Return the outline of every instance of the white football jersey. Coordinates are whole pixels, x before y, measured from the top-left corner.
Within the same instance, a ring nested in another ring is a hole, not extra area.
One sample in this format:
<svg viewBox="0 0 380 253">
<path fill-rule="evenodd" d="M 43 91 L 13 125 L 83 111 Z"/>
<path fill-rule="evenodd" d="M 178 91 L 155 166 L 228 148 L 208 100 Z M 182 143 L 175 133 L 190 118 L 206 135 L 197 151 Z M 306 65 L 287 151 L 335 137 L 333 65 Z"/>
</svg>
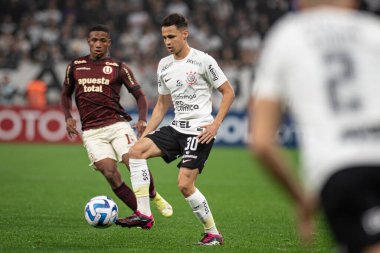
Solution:
<svg viewBox="0 0 380 253">
<path fill-rule="evenodd" d="M 201 130 L 200 126 L 213 122 L 212 109 L 212 104 L 211 97 L 213 88 L 217 88 L 228 80 L 213 57 L 201 51 L 191 48 L 189 54 L 184 59 L 176 60 L 172 54 L 164 58 L 159 62 L 157 71 L 158 81 L 158 90 L 159 94 L 164 95 L 171 94 L 172 101 L 174 107 L 175 117 L 171 124 L 177 131 L 187 134 L 199 134 Z"/>
<path fill-rule="evenodd" d="M 270 33 L 262 53 L 253 90 L 255 96 L 285 102 L 290 109 L 298 126 L 301 152 L 302 170 L 306 185 L 319 191 L 328 178 L 337 170 L 357 165 L 363 165 L 380 164 L 380 22 L 377 17 L 362 13 L 335 9 L 324 8 L 307 11 L 297 14 L 288 14 Z"/>
</svg>

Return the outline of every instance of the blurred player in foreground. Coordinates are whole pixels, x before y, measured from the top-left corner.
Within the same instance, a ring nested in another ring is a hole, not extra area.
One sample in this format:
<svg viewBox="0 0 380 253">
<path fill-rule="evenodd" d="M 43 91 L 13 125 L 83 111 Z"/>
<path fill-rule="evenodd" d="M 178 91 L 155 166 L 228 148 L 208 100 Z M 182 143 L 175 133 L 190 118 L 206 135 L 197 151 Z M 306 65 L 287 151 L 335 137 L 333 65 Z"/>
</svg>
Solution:
<svg viewBox="0 0 380 253">
<path fill-rule="evenodd" d="M 303 239 L 311 239 L 313 227 L 312 216 L 315 205 L 314 199 L 319 200 L 335 239 L 340 252 L 356 253 L 361 252 L 369 253 L 380 252 L 380 81 L 380 22 L 378 17 L 356 11 L 357 1 L 351 0 L 299 0 L 301 13 L 290 14 L 274 27 L 267 39 L 257 71 L 257 77 L 254 87 L 254 103 L 251 136 L 252 152 L 256 153 L 273 175 L 287 190 L 299 208 L 298 214 L 300 230 Z M 301 156 L 303 167 L 303 187 L 293 176 L 290 166 L 281 156 L 278 148 L 274 142 L 274 136 L 281 118 L 281 112 L 285 105 L 289 107 L 299 128 Z"/>
<path fill-rule="evenodd" d="M 178 187 L 198 219 L 203 224 L 205 233 L 198 245 L 219 245 L 224 243 L 223 238 L 217 229 L 206 198 L 195 186 L 195 181 L 202 170 L 211 150 L 216 134 L 234 99 L 234 92 L 229 82 L 215 60 L 207 54 L 190 47 L 187 42 L 188 34 L 188 24 L 186 18 L 178 14 L 172 14 L 164 18 L 161 28 L 162 36 L 167 49 L 172 54 L 160 60 L 157 71 L 158 79 L 158 88 L 159 96 L 150 121 L 141 138 L 130 150 L 130 166 L 132 175 L 136 174 L 135 178 L 131 177 L 133 188 L 137 187 L 141 193 L 136 196 L 147 196 L 147 185 L 143 180 L 143 171 L 147 170 L 146 158 L 161 156 L 168 163 L 181 156 L 183 157 L 179 163 Z M 137 209 L 141 212 L 120 220 L 116 224 L 129 227 L 135 226 L 146 227 L 153 218 L 150 213 L 149 201 L 145 200 Z M 211 92 L 213 88 L 218 89 L 223 96 L 218 113 L 214 119 L 212 115 Z M 173 103 L 176 116 L 169 126 L 165 126 L 157 129 L 169 108 Z"/>
<path fill-rule="evenodd" d="M 84 146 L 86 147 L 92 165 L 105 176 L 114 192 L 134 213 L 137 209 L 137 202 L 135 194 L 123 181 L 120 173 L 117 168 L 117 161 L 121 161 L 128 167 L 128 150 L 137 140 L 136 136 L 129 123 L 131 118 L 119 103 L 121 87 L 124 85 L 136 100 L 140 117 L 136 125 L 138 135 L 142 134 L 146 126 L 147 108 L 147 102 L 144 93 L 129 67 L 125 63 L 110 57 L 108 51 L 111 44 L 110 34 L 107 26 L 99 25 L 91 28 L 88 34 L 89 55 L 75 59 L 68 65 L 64 82 L 62 94 L 62 105 L 67 125 L 67 131 L 70 136 L 79 134 L 76 127 L 76 121 L 72 116 L 70 111 L 72 106 L 72 94 L 75 93 L 75 99 L 82 125 Z M 155 191 L 154 182 L 150 176 L 150 182 L 149 197 L 153 199 L 161 213 L 165 216 L 172 216 L 172 207 Z M 146 174 L 151 173 L 146 168 Z"/>
</svg>

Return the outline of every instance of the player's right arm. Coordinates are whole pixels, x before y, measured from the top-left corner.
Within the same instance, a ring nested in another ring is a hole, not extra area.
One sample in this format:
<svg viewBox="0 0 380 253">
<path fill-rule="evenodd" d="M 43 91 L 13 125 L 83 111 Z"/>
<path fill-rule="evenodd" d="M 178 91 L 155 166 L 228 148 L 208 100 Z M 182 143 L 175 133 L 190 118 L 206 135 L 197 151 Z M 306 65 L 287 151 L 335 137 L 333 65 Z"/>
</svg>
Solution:
<svg viewBox="0 0 380 253">
<path fill-rule="evenodd" d="M 132 70 L 128 67 L 126 63 L 122 63 L 122 67 L 121 76 L 123 83 L 131 94 L 133 95 L 136 100 L 139 114 L 138 122 L 132 126 L 137 129 L 137 135 L 139 139 L 140 137 L 144 131 L 147 125 L 147 119 L 148 105 L 146 97 L 144 92 L 136 79 Z"/>
<path fill-rule="evenodd" d="M 159 94 L 156 105 L 155 106 L 153 110 L 151 118 L 143 134 L 142 133 L 142 138 L 146 136 L 149 133 L 153 131 L 158 128 L 158 127 L 164 118 L 168 110 L 171 105 L 171 95 L 169 94 L 164 95 L 160 94 Z"/>
<path fill-rule="evenodd" d="M 72 137 L 73 135 L 77 135 L 79 134 L 76 128 L 76 120 L 72 117 L 71 113 L 72 103 L 72 94 L 74 93 L 75 85 L 75 84 L 72 71 L 72 63 L 67 66 L 65 78 L 62 91 L 61 98 L 61 105 L 65 116 L 66 124 L 66 128 L 69 136 Z"/>
<path fill-rule="evenodd" d="M 161 123 L 165 116 L 168 110 L 172 103 L 170 92 L 170 89 L 168 89 L 162 79 L 162 75 L 161 71 L 166 64 L 169 64 L 163 59 L 162 58 L 158 65 L 157 70 L 157 77 L 158 81 L 157 84 L 158 92 L 159 96 L 158 97 L 157 102 L 153 110 L 152 115 L 147 126 L 142 135 L 141 138 L 145 137 L 146 135 L 155 130 L 156 130 Z"/>
</svg>

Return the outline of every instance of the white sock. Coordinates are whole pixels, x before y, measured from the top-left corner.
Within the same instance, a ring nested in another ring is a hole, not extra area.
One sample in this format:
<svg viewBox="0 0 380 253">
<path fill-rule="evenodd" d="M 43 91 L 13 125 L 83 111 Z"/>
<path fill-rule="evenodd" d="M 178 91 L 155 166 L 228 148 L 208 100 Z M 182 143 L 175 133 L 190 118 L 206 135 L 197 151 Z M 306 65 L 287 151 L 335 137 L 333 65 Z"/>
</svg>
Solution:
<svg viewBox="0 0 380 253">
<path fill-rule="evenodd" d="M 137 208 L 143 215 L 151 216 L 151 212 L 149 200 L 149 196 L 150 176 L 146 160 L 144 159 L 129 159 L 129 164 L 131 176 L 131 181 L 133 190 L 136 196 L 137 202 Z"/>
<path fill-rule="evenodd" d="M 201 223 L 202 223 L 204 227 L 205 233 L 218 234 L 219 234 L 218 230 L 217 229 L 210 209 L 208 205 L 207 201 L 203 194 L 197 189 L 196 190 L 191 196 L 190 196 L 186 198 L 186 200 L 189 204 L 193 211 L 193 212 Z"/>
</svg>

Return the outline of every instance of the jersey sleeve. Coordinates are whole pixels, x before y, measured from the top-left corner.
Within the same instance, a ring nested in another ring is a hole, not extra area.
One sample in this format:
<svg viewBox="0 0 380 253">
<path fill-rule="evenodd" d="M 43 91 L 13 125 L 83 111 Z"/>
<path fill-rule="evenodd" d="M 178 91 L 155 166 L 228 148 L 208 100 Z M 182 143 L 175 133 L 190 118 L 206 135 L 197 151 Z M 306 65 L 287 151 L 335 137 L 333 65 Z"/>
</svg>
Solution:
<svg viewBox="0 0 380 253">
<path fill-rule="evenodd" d="M 291 45 L 289 45 L 291 39 L 288 39 L 293 35 L 282 25 L 273 28 L 268 35 L 264 43 L 264 47 L 261 54 L 256 71 L 256 75 L 252 91 L 252 95 L 259 98 L 265 98 L 275 100 L 281 100 L 283 95 L 286 80 L 287 66 L 287 60 Z"/>
<path fill-rule="evenodd" d="M 73 65 L 71 62 L 67 67 L 66 69 L 64 81 L 61 96 L 61 105 L 66 119 L 71 117 L 71 112 L 70 112 L 72 105 L 72 94 L 74 93 L 75 85 L 75 81 L 73 75 Z"/>
<path fill-rule="evenodd" d="M 205 77 L 208 83 L 209 83 L 215 88 L 217 88 L 227 81 L 227 78 L 222 70 L 219 66 L 215 59 L 211 56 L 207 54 L 206 53 L 204 60 L 205 73 Z"/>
<path fill-rule="evenodd" d="M 141 88 L 141 87 L 137 80 L 136 80 L 134 75 L 131 69 L 124 63 L 122 63 L 120 72 L 121 70 L 120 76 L 121 74 L 121 79 L 124 84 L 130 93 L 131 92 L 132 92 Z"/>
<path fill-rule="evenodd" d="M 164 80 L 163 82 L 163 77 L 160 73 L 160 71 L 162 68 L 162 59 L 158 65 L 157 72 L 157 81 L 158 93 L 161 95 L 166 95 L 170 94 L 170 91 L 165 84 Z"/>
<path fill-rule="evenodd" d="M 74 80 L 73 77 L 73 63 L 71 63 L 67 65 L 65 75 L 63 86 L 64 87 L 71 86 L 75 86 Z"/>
</svg>

